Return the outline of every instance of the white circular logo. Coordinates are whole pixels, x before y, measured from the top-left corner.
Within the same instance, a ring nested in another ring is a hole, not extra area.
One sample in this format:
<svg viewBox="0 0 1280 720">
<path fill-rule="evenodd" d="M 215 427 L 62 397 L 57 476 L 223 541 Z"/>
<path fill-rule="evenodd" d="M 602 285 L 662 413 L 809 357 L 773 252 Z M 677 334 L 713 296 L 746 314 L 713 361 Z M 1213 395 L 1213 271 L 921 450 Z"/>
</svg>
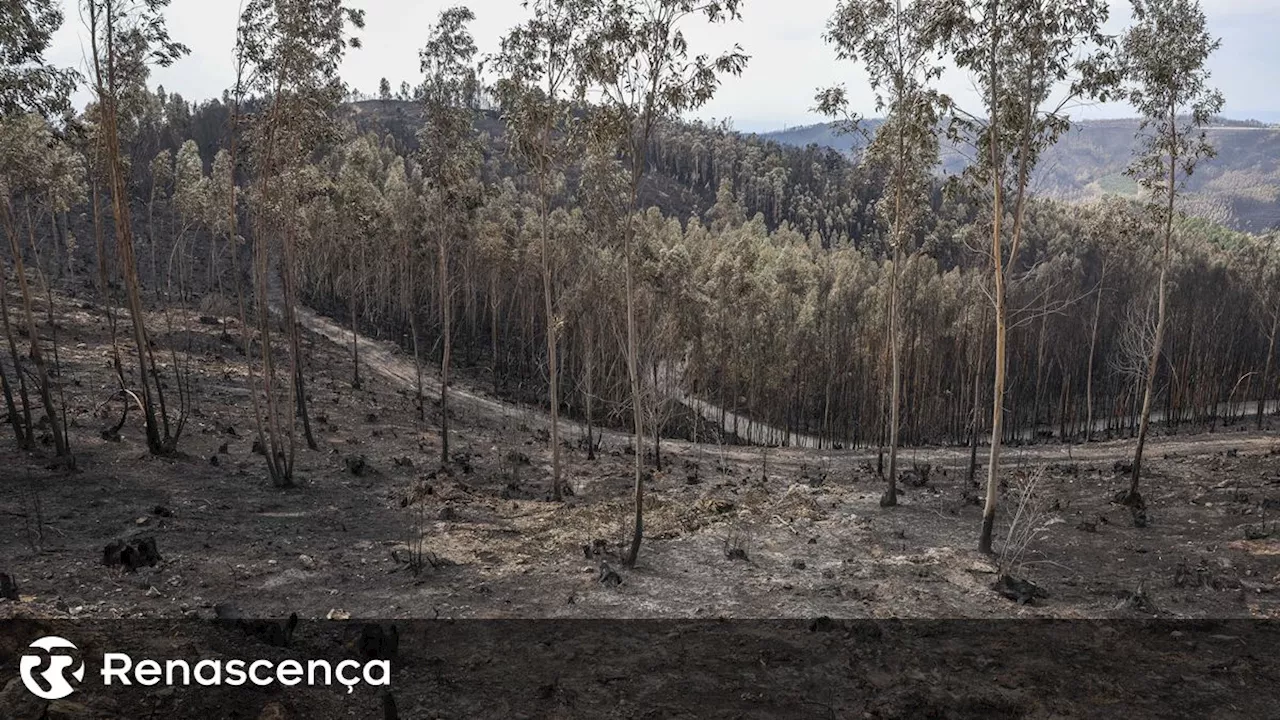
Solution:
<svg viewBox="0 0 1280 720">
<path fill-rule="evenodd" d="M 20 660 L 20 671 L 23 682 L 27 689 L 38 697 L 47 700 L 56 700 L 64 698 L 72 694 L 74 689 L 66 677 L 66 671 L 70 669 L 76 659 L 69 651 L 74 651 L 78 648 L 66 639 L 56 636 L 47 636 L 34 641 L 29 647 L 44 652 L 23 655 Z M 84 662 L 80 662 L 79 666 L 68 674 L 78 683 L 83 681 L 85 670 Z M 46 657 L 48 661 L 48 667 L 38 673 L 35 671 L 46 663 Z"/>
</svg>

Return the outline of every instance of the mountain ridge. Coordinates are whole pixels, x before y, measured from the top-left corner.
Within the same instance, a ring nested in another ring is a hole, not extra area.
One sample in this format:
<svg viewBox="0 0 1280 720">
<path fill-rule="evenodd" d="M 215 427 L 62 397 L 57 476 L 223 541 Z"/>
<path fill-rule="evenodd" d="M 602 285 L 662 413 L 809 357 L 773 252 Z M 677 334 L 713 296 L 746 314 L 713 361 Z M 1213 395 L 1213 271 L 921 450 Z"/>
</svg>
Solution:
<svg viewBox="0 0 1280 720">
<path fill-rule="evenodd" d="M 1185 210 L 1194 215 L 1219 222 L 1235 229 L 1252 232 L 1265 232 L 1280 228 L 1280 126 L 1253 120 L 1235 120 L 1222 118 L 1206 130 L 1217 151 L 1216 157 L 1204 159 L 1188 183 Z M 1044 157 L 1036 172 L 1033 185 L 1050 197 L 1071 202 L 1088 202 L 1110 195 L 1137 197 L 1138 185 L 1125 173 L 1140 131 L 1140 121 L 1135 118 L 1113 118 L 1077 122 Z M 852 155 L 866 143 L 862 135 L 841 133 L 836 123 L 822 123 L 757 134 L 759 138 L 791 146 L 817 146 Z M 968 163 L 962 151 L 944 142 L 939 174 L 956 174 Z M 866 127 L 872 135 L 881 120 L 867 119 Z"/>
</svg>

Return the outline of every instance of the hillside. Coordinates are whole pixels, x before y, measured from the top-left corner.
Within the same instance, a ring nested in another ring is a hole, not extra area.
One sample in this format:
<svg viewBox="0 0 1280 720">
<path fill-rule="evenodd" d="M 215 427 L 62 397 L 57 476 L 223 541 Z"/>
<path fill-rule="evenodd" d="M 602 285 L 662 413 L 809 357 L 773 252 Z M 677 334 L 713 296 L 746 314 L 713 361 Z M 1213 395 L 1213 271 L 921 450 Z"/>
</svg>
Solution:
<svg viewBox="0 0 1280 720">
<path fill-rule="evenodd" d="M 1245 231 L 1260 232 L 1280 227 L 1280 128 L 1255 122 L 1224 121 L 1209 130 L 1209 138 L 1218 151 L 1217 157 L 1203 161 L 1188 185 L 1187 211 Z M 1135 195 L 1138 187 L 1124 174 L 1139 130 L 1137 119 L 1085 121 L 1075 126 L 1046 156 L 1037 171 L 1036 185 L 1045 195 L 1069 201 L 1090 201 L 1106 195 Z M 861 136 L 840 134 L 833 124 L 821 124 L 762 134 L 760 138 L 792 146 L 816 145 L 846 153 L 856 150 L 866 142 Z M 965 158 L 954 148 L 944 148 L 942 171 L 951 174 L 964 168 Z M 872 120 L 867 126 L 872 132 L 878 123 Z"/>
<path fill-rule="evenodd" d="M 748 218 L 760 216 L 770 232 L 786 225 L 807 236 L 816 236 L 828 247 L 848 239 L 860 247 L 875 241 L 875 221 L 869 212 L 878 196 L 878 188 L 848 156 L 818 145 L 784 143 L 699 122 L 663 123 L 648 146 L 649 168 L 641 187 L 640 205 L 658 208 L 665 217 L 707 219 L 722 183 L 732 190 Z M 394 140 L 393 146 L 403 153 L 417 150 L 417 132 L 421 124 L 421 108 L 417 103 L 395 100 L 364 100 L 343 105 L 341 117 L 355 133 L 371 133 Z M 477 125 L 486 137 L 489 180 L 496 181 L 516 175 L 504 152 L 504 125 L 497 111 L 486 109 Z M 571 188 L 577 181 L 570 176 Z"/>
<path fill-rule="evenodd" d="M 1277 686 L 1267 663 L 1231 663 L 1229 649 L 1260 657 L 1276 642 L 1263 617 L 1276 617 L 1280 563 L 1275 539 L 1247 539 L 1251 521 L 1274 501 L 1275 432 L 1234 428 L 1211 435 L 1155 437 L 1151 447 L 1163 532 L 1129 527 L 1110 498 L 1123 479 L 1109 469 L 1126 442 L 1034 446 L 1004 460 L 1012 477 L 1043 471 L 1043 522 L 1025 564 L 1048 596 L 1016 603 L 992 591 L 997 563 L 965 548 L 981 509 L 968 500 L 961 449 L 931 448 L 912 454 L 923 480 L 903 490 L 909 499 L 890 516 L 882 514 L 871 452 L 780 448 L 765 456 L 752 449 L 670 442 L 670 469 L 652 475 L 646 553 L 635 569 L 620 566 L 628 493 L 628 439 L 610 432 L 594 461 L 575 445 L 564 449 L 574 494 L 563 503 L 547 502 L 546 415 L 458 386 L 455 463 L 437 466 L 439 408 L 430 407 L 427 423 L 415 420 L 408 359 L 386 344 L 362 337 L 370 373 L 363 388 L 351 389 L 344 332 L 304 311 L 319 448 L 300 451 L 299 487 L 285 492 L 270 486 L 255 451 L 241 327 L 235 319 L 175 310 L 172 322 L 183 327 L 201 400 L 180 455 L 150 458 L 137 421 L 109 439 L 99 435 L 102 389 L 113 385 L 108 307 L 57 291 L 48 297 L 63 334 L 67 405 L 82 467 L 73 477 L 50 469 L 49 457 L 0 445 L 8 482 L 0 484 L 0 554 L 18 584 L 12 598 L 0 598 L 0 618 L 14 631 L 0 636 L 1 717 L 500 717 L 517 704 L 536 716 L 557 716 L 567 702 L 594 718 L 649 701 L 629 684 L 567 669 L 589 653 L 610 653 L 609 675 L 669 683 L 682 662 L 712 668 L 724 658 L 746 658 L 714 674 L 744 688 L 715 701 L 744 713 L 766 706 L 771 717 L 804 717 L 808 696 L 897 718 L 948 707 L 988 707 L 991 658 L 998 657 L 1001 717 L 1040 717 L 1052 709 L 1078 718 L 1102 700 L 1140 718 L 1148 700 L 1125 689 L 1144 676 L 1216 672 L 1220 684 L 1175 683 L 1170 692 L 1198 718 L 1230 703 L 1245 717 L 1263 717 L 1271 695 L 1236 691 L 1239 685 Z M 136 655 L 174 659 L 210 646 L 218 656 L 337 661 L 387 652 L 395 656 L 395 681 L 385 694 L 370 688 L 181 687 L 167 694 L 82 688 L 74 706 L 34 702 L 11 677 L 17 648 L 54 627 L 67 628 L 84 647 L 128 647 Z M 1059 647 L 1077 676 L 1091 669 L 1117 681 L 1097 689 L 1064 682 L 1047 694 L 1034 648 Z M 103 567 L 103 547 L 115 538 L 152 540 L 160 557 L 135 569 Z M 947 645 L 944 677 L 930 654 L 957 624 L 970 629 Z M 1105 638 L 1051 618 L 1098 618 Z M 877 693 L 836 684 L 854 672 L 873 679 Z M 782 683 L 767 704 L 747 692 L 765 682 Z M 667 704 L 692 717 L 707 701 L 699 697 Z M 849 660 L 794 666 L 802 651 Z M 365 642 L 371 627 L 390 628 L 395 644 Z M 546 632 L 520 617 L 556 618 Z M 1011 634 L 1002 619 L 1036 621 Z M 404 715 L 381 713 L 389 696 Z M 1171 618 L 1198 618 L 1171 633 Z M 927 625 L 931 612 L 954 619 Z"/>
</svg>

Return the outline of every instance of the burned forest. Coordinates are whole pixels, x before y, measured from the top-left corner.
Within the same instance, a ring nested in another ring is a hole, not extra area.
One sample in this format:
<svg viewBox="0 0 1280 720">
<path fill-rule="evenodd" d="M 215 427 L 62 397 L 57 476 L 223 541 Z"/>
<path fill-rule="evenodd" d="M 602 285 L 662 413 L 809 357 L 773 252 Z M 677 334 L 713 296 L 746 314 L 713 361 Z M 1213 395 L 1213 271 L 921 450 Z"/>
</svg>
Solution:
<svg viewBox="0 0 1280 720">
<path fill-rule="evenodd" d="M 197 10 L 192 0 L 19 0 L 0 9 L 0 640 L 0 718 L 141 717 L 1273 717 L 1280 676 L 1280 480 L 1280 127 L 1238 113 L 1219 61 L 1240 29 L 1213 1 L 1179 0 L 829 0 L 805 38 L 830 68 L 780 67 L 752 14 L 781 12 L 741 0 L 481 0 L 446 3 L 250 0 Z M 69 700 L 26 695 L 28 642 L 44 634 L 96 651 L 122 643 L 139 657 L 348 658 L 391 663 L 390 687 L 177 687 L 100 687 L 97 668 Z M 789 116 L 821 123 L 752 133 L 712 117 L 736 103 L 770 72 L 805 90 Z M 412 63 L 384 68 L 372 95 L 358 88 L 380 46 L 412 38 Z M 1185 679 L 1161 698 L 1152 689 L 1169 676 Z M 194 12 L 224 18 L 195 33 Z"/>
</svg>

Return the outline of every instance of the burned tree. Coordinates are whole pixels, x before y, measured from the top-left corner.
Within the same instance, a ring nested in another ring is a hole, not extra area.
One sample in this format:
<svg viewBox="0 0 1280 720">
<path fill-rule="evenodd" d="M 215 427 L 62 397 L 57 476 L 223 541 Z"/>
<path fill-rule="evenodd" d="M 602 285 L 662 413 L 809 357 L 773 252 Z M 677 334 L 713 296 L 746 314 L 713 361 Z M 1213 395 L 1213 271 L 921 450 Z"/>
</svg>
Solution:
<svg viewBox="0 0 1280 720">
<path fill-rule="evenodd" d="M 340 0 L 253 0 L 245 7 L 238 32 L 238 53 L 247 72 L 243 84 L 248 90 L 260 92 L 268 102 L 253 121 L 250 144 L 253 157 L 250 223 L 253 234 L 253 271 L 263 397 L 258 419 L 272 483 L 281 487 L 292 486 L 296 443 L 295 415 L 300 419 L 308 446 L 315 449 L 306 402 L 305 363 L 297 317 L 298 247 L 301 228 L 299 208 L 313 178 L 307 167 L 314 150 L 337 137 L 338 129 L 332 117 L 345 92 L 337 71 L 348 46 L 359 47 L 359 41 L 347 35 L 348 26 L 363 28 L 363 12 L 345 7 Z M 279 277 L 281 308 L 289 350 L 287 371 L 280 377 L 271 338 L 271 307 L 276 286 L 273 274 Z M 272 240 L 278 237 L 280 248 L 273 252 Z"/>
<path fill-rule="evenodd" d="M 739 47 L 713 58 L 703 55 L 691 57 L 683 26 L 687 20 L 701 16 L 706 22 L 716 24 L 740 19 L 740 0 L 714 0 L 705 3 L 692 0 L 592 0 L 587 13 L 590 23 L 587 46 L 582 57 L 584 78 L 601 97 L 599 132 L 608 136 L 628 165 L 630 179 L 623 239 L 626 312 L 626 356 L 634 434 L 635 511 L 633 535 L 626 563 L 634 567 L 643 535 L 643 415 L 639 350 L 636 323 L 634 244 L 640 207 L 640 187 L 648 168 L 647 153 L 650 140 L 663 122 L 706 104 L 713 96 L 723 75 L 740 75 L 748 59 Z"/>
<path fill-rule="evenodd" d="M 1215 154 L 1203 128 L 1223 108 L 1223 95 L 1207 85 L 1209 74 L 1205 63 L 1221 42 L 1209 36 L 1198 0 L 1132 0 L 1135 25 L 1124 35 L 1122 58 L 1127 79 L 1126 92 L 1128 100 L 1139 110 L 1142 120 L 1139 151 L 1128 171 L 1148 193 L 1151 211 L 1161 224 L 1160 274 L 1157 284 L 1156 321 L 1145 377 L 1145 384 L 1129 490 L 1124 502 L 1139 508 L 1143 504 L 1138 489 L 1156 381 L 1167 326 L 1168 280 L 1178 193 L 1201 159 Z"/>
<path fill-rule="evenodd" d="M 152 454 L 169 454 L 175 449 L 181 432 L 183 418 L 179 418 L 175 432 L 164 406 L 164 386 L 155 363 L 150 336 L 147 328 L 135 253 L 132 212 L 127 177 L 126 159 L 120 148 L 121 105 L 145 83 L 150 65 L 168 66 L 188 52 L 187 47 L 170 39 L 162 14 L 169 0 L 84 0 L 85 17 L 89 27 L 93 88 L 98 100 L 99 137 L 111 197 L 120 273 L 132 324 L 138 375 L 139 399 L 144 415 L 148 448 Z"/>
<path fill-rule="evenodd" d="M 453 7 L 442 12 L 436 25 L 430 29 L 428 42 L 420 52 L 421 68 L 425 78 L 421 93 L 425 121 L 418 135 L 421 146 L 421 161 L 428 207 L 427 214 L 433 221 L 428 227 L 436 234 L 438 299 L 441 337 L 441 462 L 449 461 L 449 424 L 448 391 L 452 346 L 453 292 L 451 282 L 451 256 L 455 243 L 469 233 L 481 191 L 479 176 L 482 152 L 474 122 L 480 85 L 475 60 L 476 46 L 467 26 L 475 16 L 467 7 Z"/>
<path fill-rule="evenodd" d="M 891 357 L 888 483 L 881 506 L 897 505 L 897 455 L 900 441 L 902 376 L 901 361 L 900 274 L 919 220 L 928 207 L 932 186 L 931 173 L 938 160 L 938 138 L 936 132 L 941 99 L 931 86 L 942 72 L 937 56 L 934 22 L 928 3 L 881 0 L 849 0 L 840 4 L 828 24 L 827 42 L 836 46 L 839 58 L 866 65 L 878 110 L 887 114 L 883 126 L 878 129 L 865 156 L 865 162 L 887 172 L 885 191 L 888 201 L 880 205 L 888 223 L 891 252 L 891 278 L 887 322 Z M 844 86 L 828 89 L 818 96 L 818 109 L 827 115 L 848 114 Z"/>
</svg>

